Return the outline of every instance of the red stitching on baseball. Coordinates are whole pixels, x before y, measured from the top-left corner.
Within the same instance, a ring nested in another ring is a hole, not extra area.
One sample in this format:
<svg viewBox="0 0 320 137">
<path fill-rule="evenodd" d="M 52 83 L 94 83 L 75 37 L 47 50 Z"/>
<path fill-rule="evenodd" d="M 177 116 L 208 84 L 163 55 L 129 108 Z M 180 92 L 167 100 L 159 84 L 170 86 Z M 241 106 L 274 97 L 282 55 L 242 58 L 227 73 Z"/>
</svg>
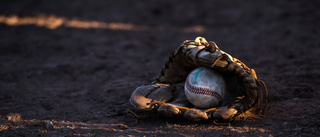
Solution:
<svg viewBox="0 0 320 137">
<path fill-rule="evenodd" d="M 206 88 L 202 88 L 194 86 L 189 83 L 189 78 L 187 78 L 186 83 L 186 88 L 191 92 L 197 94 L 201 94 L 210 95 L 216 97 L 218 100 L 220 105 L 222 102 L 222 98 L 219 93 L 216 92 L 210 89 Z"/>
</svg>

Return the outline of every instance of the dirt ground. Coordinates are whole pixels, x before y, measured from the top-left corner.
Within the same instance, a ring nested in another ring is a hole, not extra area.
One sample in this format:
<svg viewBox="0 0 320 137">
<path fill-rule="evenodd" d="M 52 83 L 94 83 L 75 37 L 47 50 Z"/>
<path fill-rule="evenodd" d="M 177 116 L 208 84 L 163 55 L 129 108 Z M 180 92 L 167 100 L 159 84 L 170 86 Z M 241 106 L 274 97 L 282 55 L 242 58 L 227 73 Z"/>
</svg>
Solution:
<svg viewBox="0 0 320 137">
<path fill-rule="evenodd" d="M 164 0 L 160 1 L 146 0 L 125 0 L 113 1 L 97 0 L 93 1 L 65 0 L 54 1 L 28 0 L 15 0 L 0 3 L 0 136 L 185 136 L 320 136 L 320 79 L 320 63 L 318 59 L 320 55 L 320 18 L 319 1 L 315 0 L 304 1 L 300 0 L 262 0 L 258 1 L 246 0 L 215 1 L 211 0 Z M 135 88 L 152 80 L 159 72 L 172 51 L 179 46 L 182 41 L 189 39 L 194 39 L 198 36 L 202 36 L 217 43 L 221 49 L 239 59 L 251 68 L 255 69 L 259 79 L 265 81 L 269 90 L 269 104 L 265 115 L 256 115 L 250 111 L 240 116 L 229 126 L 218 126 L 209 121 L 199 122 L 191 122 L 181 118 L 165 118 L 152 114 L 151 118 L 145 119 L 137 119 L 125 109 L 130 108 L 128 99 Z M 48 121 L 53 122 L 53 128 L 45 128 Z"/>
</svg>

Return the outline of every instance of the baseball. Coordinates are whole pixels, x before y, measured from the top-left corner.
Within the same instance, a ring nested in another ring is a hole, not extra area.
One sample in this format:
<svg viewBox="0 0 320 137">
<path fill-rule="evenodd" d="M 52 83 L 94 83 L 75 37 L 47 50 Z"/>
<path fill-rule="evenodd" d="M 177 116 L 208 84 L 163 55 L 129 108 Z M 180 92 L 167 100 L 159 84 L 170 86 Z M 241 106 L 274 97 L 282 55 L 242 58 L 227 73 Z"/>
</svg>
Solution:
<svg viewBox="0 0 320 137">
<path fill-rule="evenodd" d="M 187 98 L 195 107 L 202 108 L 210 108 L 220 106 L 222 103 L 223 98 L 226 93 L 226 89 L 227 89 L 225 81 L 222 75 L 215 71 L 215 70 L 203 67 L 194 70 L 189 74 L 186 80 L 184 88 L 185 88 L 185 94 Z"/>
</svg>

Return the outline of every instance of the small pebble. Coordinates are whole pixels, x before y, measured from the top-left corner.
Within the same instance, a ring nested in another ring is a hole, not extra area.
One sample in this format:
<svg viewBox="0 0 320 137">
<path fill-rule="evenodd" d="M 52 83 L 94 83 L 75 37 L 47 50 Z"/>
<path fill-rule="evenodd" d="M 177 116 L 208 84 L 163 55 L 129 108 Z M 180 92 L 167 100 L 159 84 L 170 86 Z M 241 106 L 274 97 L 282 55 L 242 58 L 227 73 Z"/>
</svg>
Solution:
<svg viewBox="0 0 320 137">
<path fill-rule="evenodd" d="M 50 130 L 54 128 L 53 125 L 54 124 L 50 121 L 48 121 L 47 125 L 46 123 L 46 128 Z"/>
<path fill-rule="evenodd" d="M 287 126 L 288 124 L 288 122 L 285 122 L 281 125 L 283 126 Z"/>
<path fill-rule="evenodd" d="M 17 113 L 11 113 L 7 115 L 7 119 L 8 121 L 17 122 L 22 120 L 21 115 Z"/>
</svg>

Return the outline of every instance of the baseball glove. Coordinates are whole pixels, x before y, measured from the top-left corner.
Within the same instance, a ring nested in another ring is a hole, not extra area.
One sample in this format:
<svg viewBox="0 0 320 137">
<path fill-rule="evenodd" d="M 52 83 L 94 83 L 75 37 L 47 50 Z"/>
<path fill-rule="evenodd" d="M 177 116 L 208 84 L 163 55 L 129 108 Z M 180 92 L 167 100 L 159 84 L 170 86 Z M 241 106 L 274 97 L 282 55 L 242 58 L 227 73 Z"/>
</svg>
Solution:
<svg viewBox="0 0 320 137">
<path fill-rule="evenodd" d="M 127 110 L 139 118 L 147 118 L 153 110 L 160 114 L 167 117 L 184 117 L 192 121 L 211 120 L 217 123 L 230 123 L 235 117 L 256 105 L 256 113 L 261 113 L 263 114 L 268 102 L 268 92 L 265 83 L 257 78 L 255 71 L 247 67 L 244 63 L 221 50 L 218 47 L 215 43 L 210 41 L 209 44 L 203 37 L 198 37 L 194 40 L 187 40 L 173 52 L 165 64 L 160 73 L 151 83 L 137 87 L 133 92 L 129 101 L 135 111 Z M 184 83 L 189 73 L 197 67 L 205 67 L 213 69 L 217 71 L 223 75 L 227 84 L 227 91 L 226 95 L 223 99 L 221 106 L 207 109 L 202 109 L 194 107 L 187 99 L 184 93 Z M 138 115 L 138 113 L 142 113 L 144 115 Z M 261 108 L 262 104 L 264 104 L 262 110 Z"/>
</svg>

